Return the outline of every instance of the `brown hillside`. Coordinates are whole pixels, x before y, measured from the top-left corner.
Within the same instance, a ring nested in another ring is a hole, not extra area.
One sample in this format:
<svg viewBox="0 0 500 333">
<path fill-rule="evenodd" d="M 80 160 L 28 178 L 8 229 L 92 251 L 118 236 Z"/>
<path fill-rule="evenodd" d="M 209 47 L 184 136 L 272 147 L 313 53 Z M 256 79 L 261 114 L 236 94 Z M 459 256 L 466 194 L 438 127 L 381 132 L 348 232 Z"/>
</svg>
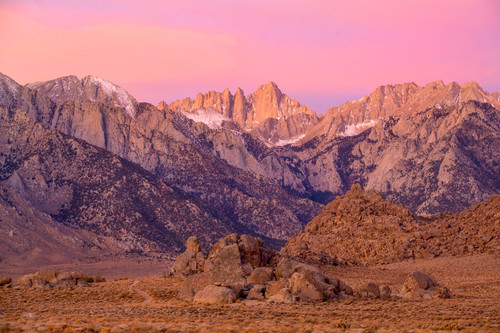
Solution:
<svg viewBox="0 0 500 333">
<path fill-rule="evenodd" d="M 318 216 L 314 218 L 298 236 L 291 238 L 282 250 L 284 255 L 312 262 L 351 264 L 376 264 L 396 262 L 409 259 L 490 252 L 499 253 L 500 217 L 500 196 L 496 195 L 482 203 L 457 214 L 447 213 L 436 215 L 428 219 L 414 217 L 411 212 L 398 205 L 384 199 L 382 195 L 374 190 L 364 191 L 360 185 L 356 184 L 345 195 L 338 197 L 326 206 Z"/>
</svg>

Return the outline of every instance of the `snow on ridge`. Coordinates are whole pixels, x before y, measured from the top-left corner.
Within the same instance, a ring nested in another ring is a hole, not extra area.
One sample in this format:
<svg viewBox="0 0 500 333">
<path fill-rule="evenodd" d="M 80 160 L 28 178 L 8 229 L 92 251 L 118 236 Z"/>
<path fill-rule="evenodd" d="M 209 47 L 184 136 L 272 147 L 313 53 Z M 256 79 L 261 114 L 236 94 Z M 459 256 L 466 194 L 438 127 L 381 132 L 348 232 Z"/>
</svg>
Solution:
<svg viewBox="0 0 500 333">
<path fill-rule="evenodd" d="M 42 82 L 34 82 L 26 84 L 26 87 L 37 90 L 43 87 L 49 94 L 49 98 L 59 102 L 83 98 L 95 102 L 96 99 L 94 87 L 100 88 L 105 96 L 105 102 L 110 106 L 124 108 L 131 117 L 134 117 L 136 112 L 136 100 L 126 91 L 122 88 L 106 80 L 93 76 L 87 76 L 79 80 L 75 75 L 71 75 L 58 78 L 53 80 Z M 84 87 L 91 86 L 90 91 Z"/>
<path fill-rule="evenodd" d="M 115 106 L 124 108 L 128 114 L 134 118 L 136 110 L 135 105 L 136 104 L 135 100 L 127 91 L 120 87 L 114 84 L 109 81 L 93 76 L 89 76 L 83 77 L 82 82 L 84 85 L 88 83 L 96 85 L 100 87 L 108 97 L 112 100 L 113 104 L 112 106 Z"/>
<path fill-rule="evenodd" d="M 180 112 L 188 118 L 196 122 L 201 122 L 205 124 L 212 129 L 220 129 L 224 121 L 229 121 L 231 120 L 217 112 L 213 110 L 207 109 L 200 109 L 193 111 L 186 111 L 184 110 Z"/>
<path fill-rule="evenodd" d="M 355 124 L 351 124 L 346 126 L 345 130 L 338 134 L 340 136 L 354 136 L 362 132 L 367 129 L 372 127 L 375 126 L 375 125 L 377 121 L 375 120 L 369 120 L 371 121 L 366 121 L 362 123 Z"/>
<path fill-rule="evenodd" d="M 289 144 L 293 144 L 299 141 L 305 137 L 305 134 L 301 134 L 301 135 L 296 136 L 286 140 L 281 139 L 274 143 L 270 143 L 269 147 L 270 146 L 284 146 Z"/>
</svg>

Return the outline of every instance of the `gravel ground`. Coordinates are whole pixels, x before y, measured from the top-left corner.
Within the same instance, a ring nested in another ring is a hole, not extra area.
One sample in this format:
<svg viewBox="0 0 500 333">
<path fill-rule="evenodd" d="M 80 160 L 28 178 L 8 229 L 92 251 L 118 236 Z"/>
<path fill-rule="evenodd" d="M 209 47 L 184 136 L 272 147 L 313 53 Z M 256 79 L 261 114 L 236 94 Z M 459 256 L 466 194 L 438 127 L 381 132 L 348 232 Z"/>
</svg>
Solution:
<svg viewBox="0 0 500 333">
<path fill-rule="evenodd" d="M 119 280 L 111 282 L 95 283 L 88 287 L 69 287 L 44 290 L 5 288 L 0 290 L 0 332 L 154 332 L 188 331 L 211 332 L 332 332 L 345 330 L 358 332 L 441 331 L 485 331 L 500 332 L 500 257 L 496 255 L 477 255 L 473 256 L 429 259 L 372 267 L 322 267 L 327 274 L 338 277 L 354 287 L 367 282 L 374 282 L 400 288 L 409 273 L 417 269 L 433 275 L 439 283 L 450 288 L 455 296 L 450 299 L 414 300 L 364 300 L 360 299 L 302 304 L 281 305 L 258 302 L 254 305 L 248 305 L 242 302 L 226 306 L 200 306 L 176 300 L 176 291 L 182 281 L 178 278 L 151 277 Z M 145 303 L 145 295 L 137 291 L 142 291 L 153 299 Z"/>
</svg>

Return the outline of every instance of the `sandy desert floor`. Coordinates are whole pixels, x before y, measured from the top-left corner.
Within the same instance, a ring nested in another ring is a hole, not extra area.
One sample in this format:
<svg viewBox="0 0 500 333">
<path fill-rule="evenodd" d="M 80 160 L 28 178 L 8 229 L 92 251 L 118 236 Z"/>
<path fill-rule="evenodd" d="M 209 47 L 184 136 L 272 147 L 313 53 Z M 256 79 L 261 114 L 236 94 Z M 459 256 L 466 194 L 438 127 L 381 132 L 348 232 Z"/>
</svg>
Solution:
<svg viewBox="0 0 500 333">
<path fill-rule="evenodd" d="M 209 332 L 235 331 L 240 332 L 333 332 L 346 330 L 360 332 L 388 332 L 469 331 L 500 332 L 500 255 L 479 255 L 474 256 L 428 259 L 367 268 L 359 267 L 322 267 L 327 274 L 338 277 L 354 287 L 368 281 L 400 288 L 408 274 L 417 269 L 433 275 L 439 283 L 450 288 L 455 296 L 450 299 L 416 300 L 364 300 L 360 299 L 303 304 L 280 305 L 254 301 L 252 305 L 241 302 L 226 306 L 201 306 L 180 301 L 175 298 L 177 289 L 181 282 L 179 278 L 150 277 L 116 280 L 111 282 L 95 283 L 88 287 L 70 287 L 45 290 L 0 288 L 0 332 L 158 332 L 194 331 Z"/>
</svg>

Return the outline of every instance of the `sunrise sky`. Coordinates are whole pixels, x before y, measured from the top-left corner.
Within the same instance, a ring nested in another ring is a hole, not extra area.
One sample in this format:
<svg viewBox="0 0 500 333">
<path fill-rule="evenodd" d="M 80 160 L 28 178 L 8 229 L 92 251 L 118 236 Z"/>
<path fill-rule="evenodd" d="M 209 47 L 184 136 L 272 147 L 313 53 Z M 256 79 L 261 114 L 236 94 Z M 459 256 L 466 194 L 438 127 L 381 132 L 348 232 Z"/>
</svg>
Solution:
<svg viewBox="0 0 500 333">
<path fill-rule="evenodd" d="M 225 0 L 198 1 L 120 0 L 0 0 L 0 71 L 22 84 L 74 74 L 80 77 L 90 74 L 110 80 L 126 89 L 139 100 L 157 103 L 162 100 L 169 102 L 210 90 L 222 91 L 226 86 L 233 92 L 240 86 L 248 95 L 264 82 L 275 81 L 282 91 L 322 114 L 330 107 L 364 96 L 380 85 L 413 81 L 421 85 L 436 80 L 465 82 L 475 80 L 487 91 L 500 91 L 500 0 L 429 0 L 343 1 L 255 0 L 247 1 Z"/>
</svg>

